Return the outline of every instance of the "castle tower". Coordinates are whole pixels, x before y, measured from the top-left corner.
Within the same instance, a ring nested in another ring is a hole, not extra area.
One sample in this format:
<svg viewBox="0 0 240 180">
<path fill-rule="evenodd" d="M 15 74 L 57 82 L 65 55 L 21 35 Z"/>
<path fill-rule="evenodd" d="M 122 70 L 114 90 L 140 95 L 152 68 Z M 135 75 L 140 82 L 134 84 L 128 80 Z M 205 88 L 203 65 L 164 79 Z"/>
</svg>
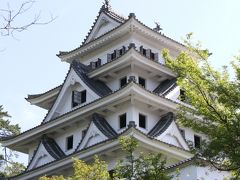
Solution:
<svg viewBox="0 0 240 180">
<path fill-rule="evenodd" d="M 138 20 L 134 13 L 130 13 L 127 19 L 113 12 L 109 6 L 105 4 L 101 8 L 95 22 L 81 45 L 69 52 L 59 52 L 58 57 L 63 61 L 69 63 L 69 70 L 62 84 L 44 93 L 35 95 L 29 95 L 27 100 L 32 104 L 48 110 L 47 114 L 41 124 L 16 136 L 6 138 L 2 140 L 3 145 L 14 150 L 25 153 L 29 155 L 29 161 L 26 171 L 12 179 L 35 179 L 46 174 L 51 175 L 63 174 L 67 176 L 72 173 L 72 158 L 76 157 L 89 162 L 96 153 L 109 164 L 109 170 L 113 169 L 116 161 L 125 156 L 118 142 L 119 136 L 132 135 L 139 143 L 138 152 L 161 152 L 167 159 L 167 164 L 173 169 L 177 167 L 183 168 L 182 177 L 193 179 L 199 175 L 200 170 L 194 165 L 195 169 L 191 167 L 196 161 L 186 141 L 192 141 L 194 146 L 200 146 L 201 140 L 204 136 L 184 127 L 180 127 L 176 124 L 175 117 L 177 106 L 182 103 L 180 96 L 180 90 L 176 83 L 176 75 L 166 66 L 161 54 L 163 48 L 169 49 L 172 56 L 176 56 L 181 51 L 187 50 L 183 45 L 159 32 L 159 28 L 150 28 Z M 193 169 L 188 177 L 184 170 L 187 166 Z M 223 176 L 214 172 L 214 177 Z"/>
</svg>

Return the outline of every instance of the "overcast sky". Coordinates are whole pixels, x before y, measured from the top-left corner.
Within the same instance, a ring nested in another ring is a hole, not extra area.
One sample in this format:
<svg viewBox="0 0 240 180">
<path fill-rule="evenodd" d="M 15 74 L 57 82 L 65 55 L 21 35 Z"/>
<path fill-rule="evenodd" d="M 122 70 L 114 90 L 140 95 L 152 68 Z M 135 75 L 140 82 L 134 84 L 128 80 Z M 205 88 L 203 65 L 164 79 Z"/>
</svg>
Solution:
<svg viewBox="0 0 240 180">
<path fill-rule="evenodd" d="M 47 21 L 52 13 L 57 19 L 53 22 L 43 26 L 35 26 L 19 34 L 15 34 L 15 38 L 9 37 L 0 37 L 0 75 L 1 81 L 0 94 L 0 102 L 12 117 L 11 122 L 19 124 L 23 131 L 33 127 L 39 124 L 47 112 L 31 105 L 24 99 L 29 94 L 34 94 L 41 93 L 60 85 L 63 81 L 69 67 L 67 63 L 61 62 L 56 55 L 59 51 L 66 51 L 71 50 L 79 46 L 87 34 L 95 19 L 102 4 L 102 0 L 76 1 L 78 0 L 58 0 L 52 1 L 42 0 L 36 2 L 32 9 L 26 14 L 18 19 L 18 23 L 23 23 L 33 18 L 34 14 L 41 12 L 42 21 Z M 194 39 L 201 41 L 204 47 L 209 49 L 213 54 L 211 58 L 213 65 L 218 68 L 223 65 L 228 65 L 233 56 L 239 54 L 240 44 L 240 25 L 239 21 L 240 17 L 240 1 L 236 0 L 203 0 L 199 1 L 187 0 L 149 0 L 145 1 L 135 0 L 112 0 L 111 3 L 113 10 L 126 17 L 130 12 L 134 12 L 139 20 L 150 27 L 154 27 L 154 22 L 160 22 L 164 34 L 176 40 L 181 41 L 184 36 L 190 32 L 194 32 Z M 21 1 L 16 2 L 12 0 L 0 0 L 0 8 L 5 7 L 8 1 L 12 7 L 18 7 Z"/>
</svg>

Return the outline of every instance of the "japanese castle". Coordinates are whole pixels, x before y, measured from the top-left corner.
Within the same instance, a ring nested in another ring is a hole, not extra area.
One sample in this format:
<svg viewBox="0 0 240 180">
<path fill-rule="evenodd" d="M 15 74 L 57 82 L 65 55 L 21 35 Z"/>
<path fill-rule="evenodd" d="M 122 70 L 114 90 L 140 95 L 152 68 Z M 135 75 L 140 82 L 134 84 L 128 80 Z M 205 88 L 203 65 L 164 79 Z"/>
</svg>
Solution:
<svg viewBox="0 0 240 180">
<path fill-rule="evenodd" d="M 134 13 L 130 13 L 127 18 L 121 16 L 114 12 L 106 2 L 101 8 L 94 23 L 82 44 L 77 48 L 67 52 L 60 52 L 57 56 L 63 61 L 69 63 L 69 70 L 62 84 L 46 92 L 39 94 L 30 95 L 25 99 L 30 103 L 48 111 L 41 124 L 16 136 L 8 137 L 2 140 L 2 144 L 11 149 L 28 154 L 29 158 L 28 166 L 24 172 L 12 178 L 21 180 L 36 179 L 44 175 L 63 175 L 67 177 L 72 175 L 72 157 L 78 158 L 88 162 L 92 160 L 95 153 L 108 164 L 109 171 L 113 170 L 117 161 L 125 157 L 118 140 L 122 136 L 131 136 L 137 140 L 139 144 L 137 151 L 142 152 L 162 153 L 167 160 L 167 170 L 173 174 L 179 169 L 179 176 L 172 179 L 189 180 L 203 179 L 208 180 L 223 179 L 229 176 L 229 172 L 221 172 L 209 166 L 201 166 L 197 164 L 203 160 L 194 157 L 187 142 L 192 142 L 193 146 L 200 147 L 202 139 L 206 138 L 203 134 L 199 134 L 188 128 L 181 127 L 176 123 L 175 115 L 179 104 L 187 104 L 182 101 L 182 92 L 176 84 L 176 75 L 166 66 L 161 54 L 163 48 L 169 49 L 171 56 L 176 57 L 180 51 L 187 50 L 185 46 L 163 34 L 160 27 L 151 28 L 139 21 Z"/>
</svg>

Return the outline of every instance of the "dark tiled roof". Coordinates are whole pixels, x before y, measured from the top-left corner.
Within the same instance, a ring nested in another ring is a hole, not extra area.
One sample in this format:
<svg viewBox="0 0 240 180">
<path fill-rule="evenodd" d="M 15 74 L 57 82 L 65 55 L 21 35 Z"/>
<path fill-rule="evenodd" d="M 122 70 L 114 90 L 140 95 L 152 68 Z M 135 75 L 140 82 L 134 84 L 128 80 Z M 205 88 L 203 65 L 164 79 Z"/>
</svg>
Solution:
<svg viewBox="0 0 240 180">
<path fill-rule="evenodd" d="M 165 80 L 159 84 L 156 88 L 156 89 L 153 90 L 153 92 L 158 94 L 165 95 L 169 93 L 171 91 L 177 86 L 175 77 L 174 79 L 168 80 L 170 79 Z"/>
<path fill-rule="evenodd" d="M 109 124 L 105 119 L 98 114 L 96 113 L 94 113 L 92 117 L 93 118 L 93 122 L 103 134 L 109 138 L 112 138 L 118 135 L 116 132 Z"/>
<path fill-rule="evenodd" d="M 168 113 L 163 116 L 162 117 L 152 129 L 148 134 L 149 135 L 155 137 L 160 135 L 161 134 L 169 127 L 172 122 L 174 118 L 174 116 L 172 112 L 170 112 Z"/>
<path fill-rule="evenodd" d="M 42 140 L 42 142 L 45 148 L 51 156 L 57 160 L 58 159 L 60 159 L 66 156 L 65 154 L 58 145 L 55 141 L 55 140 L 49 137 L 45 136 L 44 136 Z"/>
<path fill-rule="evenodd" d="M 106 84 L 105 84 L 101 81 L 100 80 L 96 80 L 88 78 L 87 74 L 90 70 L 90 68 L 79 62 L 75 61 L 73 61 L 71 65 L 71 66 L 75 71 L 84 83 L 97 94 L 101 97 L 105 96 L 113 92 L 112 91 Z"/>
</svg>

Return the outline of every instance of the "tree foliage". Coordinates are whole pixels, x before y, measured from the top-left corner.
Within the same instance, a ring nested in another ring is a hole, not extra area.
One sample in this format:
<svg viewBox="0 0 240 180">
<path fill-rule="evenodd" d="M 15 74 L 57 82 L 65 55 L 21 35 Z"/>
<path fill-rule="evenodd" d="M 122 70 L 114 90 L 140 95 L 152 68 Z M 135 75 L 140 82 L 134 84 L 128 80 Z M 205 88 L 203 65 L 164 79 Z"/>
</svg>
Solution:
<svg viewBox="0 0 240 180">
<path fill-rule="evenodd" d="M 119 139 L 120 145 L 121 143 L 122 148 L 127 154 L 126 158 L 125 160 L 121 160 L 117 165 L 115 169 L 115 175 L 114 175 L 116 179 L 123 179 L 125 178 L 131 180 L 160 180 L 158 179 L 165 180 L 169 180 L 172 178 L 165 171 L 165 167 L 166 161 L 162 156 L 160 153 L 156 154 L 151 153 L 147 154 L 142 153 L 138 156 L 137 157 L 134 153 L 138 145 L 137 141 L 132 137 L 131 136 L 127 137 L 124 136 Z"/>
<path fill-rule="evenodd" d="M 134 152 L 138 146 L 137 142 L 134 138 L 130 137 L 123 137 L 119 139 L 119 143 L 120 143 L 123 151 L 127 153 L 126 159 L 119 161 L 115 168 L 113 177 L 111 177 L 108 171 L 107 164 L 103 161 L 99 160 L 99 159 L 96 155 L 92 164 L 86 164 L 83 160 L 74 159 L 73 168 L 73 176 L 68 178 L 68 180 L 108 180 L 113 179 L 118 180 L 118 179 L 141 180 L 170 180 L 171 178 L 165 171 L 165 165 L 166 161 L 163 159 L 161 154 L 147 154 L 141 153 L 139 157 L 135 157 Z M 44 176 L 38 180 L 62 180 L 65 178 L 62 176 L 54 176 L 50 177 Z"/>
<path fill-rule="evenodd" d="M 94 157 L 94 161 L 92 164 L 88 164 L 81 160 L 75 159 L 74 158 L 73 167 L 74 171 L 73 173 L 73 177 L 69 177 L 68 180 L 107 180 L 111 177 L 110 176 L 108 172 L 107 165 L 104 161 L 102 161 L 96 156 Z M 43 176 L 45 177 L 41 177 L 40 180 L 64 180 L 64 177 L 62 176 L 57 176 L 49 177 Z"/>
<path fill-rule="evenodd" d="M 25 169 L 24 165 L 20 163 L 16 162 L 14 162 L 13 157 L 16 156 L 15 152 L 10 150 L 5 147 L 1 149 L 3 153 L 0 152 L 0 165 L 1 167 L 0 172 L 0 176 L 9 177 L 9 176 L 13 176 L 18 174 Z M 16 135 L 20 133 L 20 127 L 17 125 L 11 125 L 9 120 L 5 119 L 10 117 L 7 112 L 3 111 L 3 107 L 1 105 L 0 107 L 0 138 L 3 138 L 9 136 Z"/>
<path fill-rule="evenodd" d="M 238 175 L 240 172 L 240 68 L 239 63 L 240 58 L 237 57 L 235 61 L 231 62 L 231 65 L 234 71 L 232 78 L 229 74 L 226 66 L 224 66 L 222 71 L 217 71 L 210 65 L 209 58 L 210 54 L 208 50 L 202 50 L 201 43 L 192 43 L 191 38 L 191 34 L 188 34 L 185 42 L 188 49 L 188 51 L 180 53 L 176 58 L 172 58 L 169 54 L 167 50 L 163 50 L 163 56 L 166 62 L 166 65 L 178 75 L 177 83 L 183 91 L 184 90 L 188 102 L 193 108 L 189 108 L 183 105 L 180 105 L 178 115 L 179 123 L 186 127 L 190 127 L 196 131 L 207 135 L 208 139 L 206 142 L 203 142 L 202 148 L 197 151 L 198 155 L 203 156 L 216 167 L 221 170 L 234 170 Z"/>
</svg>

